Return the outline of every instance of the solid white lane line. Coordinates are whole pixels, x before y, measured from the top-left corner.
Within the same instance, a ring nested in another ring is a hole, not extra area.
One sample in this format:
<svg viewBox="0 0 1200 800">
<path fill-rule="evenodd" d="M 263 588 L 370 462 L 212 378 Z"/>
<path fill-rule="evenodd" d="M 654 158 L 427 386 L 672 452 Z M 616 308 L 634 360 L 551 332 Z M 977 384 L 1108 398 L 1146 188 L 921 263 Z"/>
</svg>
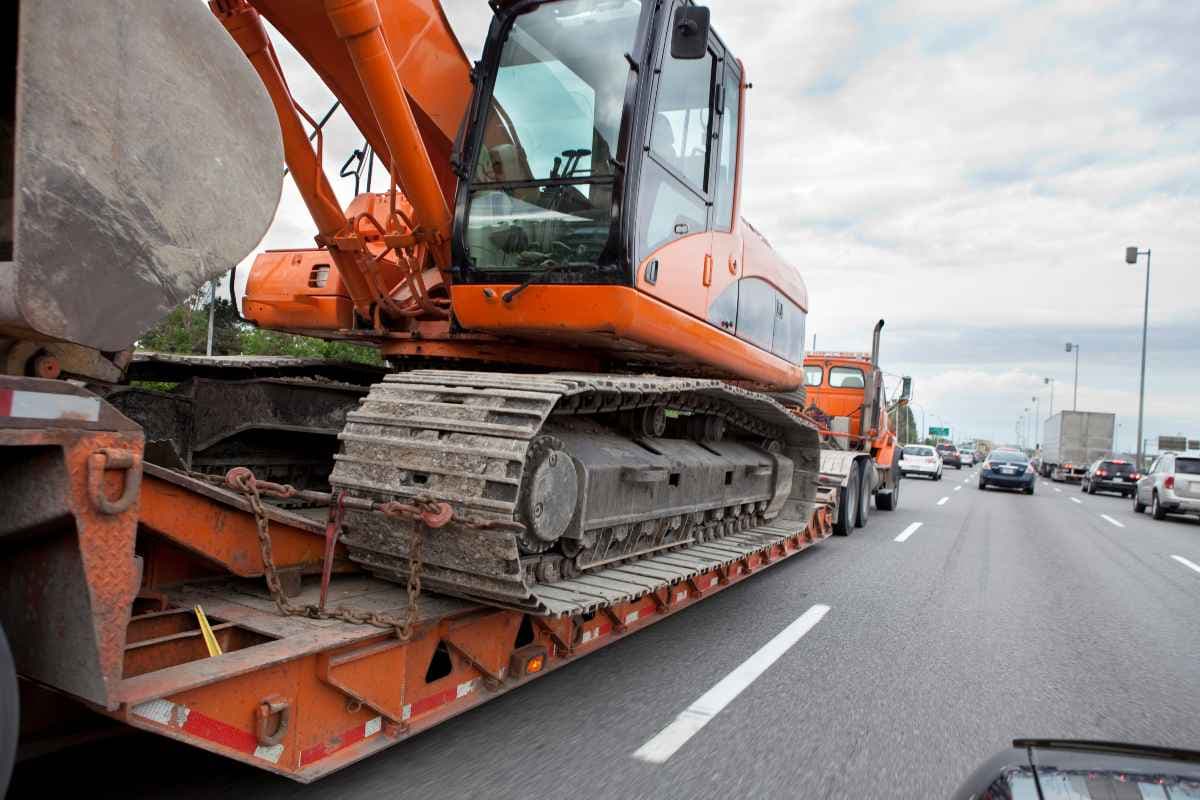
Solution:
<svg viewBox="0 0 1200 800">
<path fill-rule="evenodd" d="M 946 497 L 942 497 L 937 503 L 936 506 L 941 506 L 948 502 L 949 498 L 947 495 Z"/>
<path fill-rule="evenodd" d="M 914 534 L 923 524 L 922 522 L 914 522 L 905 528 L 899 535 L 894 538 L 894 542 L 904 542 Z"/>
<path fill-rule="evenodd" d="M 962 488 L 962 486 L 956 486 L 954 489 L 954 491 L 960 491 Z"/>
<path fill-rule="evenodd" d="M 650 763 L 659 764 L 664 763 L 715 716 L 818 623 L 830 610 L 829 606 L 818 604 L 813 606 L 721 680 L 688 707 L 671 723 L 632 754 L 634 758 Z"/>
<path fill-rule="evenodd" d="M 1082 501 L 1079 499 L 1071 496 L 1070 500 L 1079 504 L 1082 504 Z"/>
<path fill-rule="evenodd" d="M 1200 566 L 1193 562 L 1179 555 L 1172 555 L 1171 558 L 1186 567 L 1200 574 Z"/>
<path fill-rule="evenodd" d="M 1100 516 L 1115 526 L 1124 529 L 1125 525 L 1112 517 L 1106 514 L 1101 514 Z"/>
</svg>

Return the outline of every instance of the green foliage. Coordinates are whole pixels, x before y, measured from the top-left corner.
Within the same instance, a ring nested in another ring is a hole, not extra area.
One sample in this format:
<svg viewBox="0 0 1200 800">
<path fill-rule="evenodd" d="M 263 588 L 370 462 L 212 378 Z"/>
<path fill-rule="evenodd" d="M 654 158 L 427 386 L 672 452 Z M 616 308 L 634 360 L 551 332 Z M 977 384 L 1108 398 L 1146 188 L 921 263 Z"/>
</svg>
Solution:
<svg viewBox="0 0 1200 800">
<path fill-rule="evenodd" d="M 374 365 L 383 364 L 377 348 L 340 341 L 331 341 L 261 329 L 241 321 L 228 300 L 218 298 L 215 303 L 213 355 L 272 355 L 354 362 Z M 137 349 L 171 353 L 204 355 L 207 342 L 208 306 L 198 297 L 193 297 L 176 309 L 136 342 Z"/>
<path fill-rule="evenodd" d="M 920 437 L 921 431 L 916 422 L 915 417 L 910 406 L 906 404 L 897 406 L 889 412 L 890 423 L 892 428 L 896 433 L 901 444 L 908 444 L 916 442 Z"/>
</svg>

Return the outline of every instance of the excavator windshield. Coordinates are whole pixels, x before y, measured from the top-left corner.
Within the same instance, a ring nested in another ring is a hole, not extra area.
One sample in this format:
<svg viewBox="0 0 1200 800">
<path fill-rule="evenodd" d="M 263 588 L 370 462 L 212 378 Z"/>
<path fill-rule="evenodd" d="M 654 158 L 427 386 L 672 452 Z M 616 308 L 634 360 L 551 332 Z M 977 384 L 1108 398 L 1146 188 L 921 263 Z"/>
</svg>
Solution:
<svg viewBox="0 0 1200 800">
<path fill-rule="evenodd" d="M 615 156 L 629 71 L 624 54 L 632 49 L 642 7 L 636 0 L 568 0 L 539 5 L 515 17 L 503 41 L 478 157 L 472 173 L 465 232 L 470 264 L 478 270 L 527 273 L 596 264 L 610 236 Z"/>
</svg>

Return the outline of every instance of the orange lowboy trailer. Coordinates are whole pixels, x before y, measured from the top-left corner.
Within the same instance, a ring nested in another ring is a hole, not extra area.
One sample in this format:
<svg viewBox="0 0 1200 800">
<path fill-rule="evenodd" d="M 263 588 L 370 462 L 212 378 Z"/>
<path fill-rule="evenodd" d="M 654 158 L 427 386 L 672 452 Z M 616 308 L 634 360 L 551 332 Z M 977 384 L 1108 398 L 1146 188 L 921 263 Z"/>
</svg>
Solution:
<svg viewBox="0 0 1200 800">
<path fill-rule="evenodd" d="M 0 282 L 0 343 L 7 358 L 0 388 L 0 577 L 0 618 L 12 647 L 12 665 L 0 658 L 0 703 L 9 703 L 14 664 L 26 692 L 49 690 L 128 723 L 307 782 L 700 601 L 830 535 L 837 498 L 820 501 L 818 428 L 800 415 L 806 289 L 801 278 L 739 214 L 747 84 L 744 67 L 710 26 L 706 11 L 681 0 L 499 0 L 481 62 L 468 65 L 435 0 L 214 0 L 203 24 L 194 5 L 82 6 L 48 0 L 10 5 L 19 90 L 9 99 L 15 168 L 2 172 L 14 198 Z M 129 353 L 133 341 L 170 308 L 250 250 L 271 218 L 283 160 L 313 217 L 318 249 L 263 254 L 248 278 L 244 313 L 259 326 L 377 345 L 394 374 L 326 379 L 323 365 L 255 361 L 146 359 Z M 293 99 L 260 14 L 314 67 L 362 133 L 388 184 L 341 207 L 322 169 L 323 134 Z M 93 65 L 86 75 L 62 68 L 85 49 Z M 179 384 L 169 393 L 128 383 L 136 379 Z M 12 755 L 10 729 L 0 727 L 0 757 Z M 96 103 L 114 86 L 122 102 Z M 47 720 L 25 716 L 31 735 Z"/>
</svg>

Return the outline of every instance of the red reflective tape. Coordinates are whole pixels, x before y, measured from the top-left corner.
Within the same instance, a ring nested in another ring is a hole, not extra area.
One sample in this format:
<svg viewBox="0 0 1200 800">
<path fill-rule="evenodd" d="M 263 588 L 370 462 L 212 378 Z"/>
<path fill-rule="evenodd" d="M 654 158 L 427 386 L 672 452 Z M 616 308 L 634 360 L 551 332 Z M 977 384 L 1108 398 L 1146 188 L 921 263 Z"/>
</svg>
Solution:
<svg viewBox="0 0 1200 800">
<path fill-rule="evenodd" d="M 11 416 L 13 396 L 14 392 L 10 389 L 0 389 L 0 416 L 9 417 Z"/>
<path fill-rule="evenodd" d="M 456 686 L 438 693 L 429 696 L 416 701 L 411 704 L 411 715 L 415 716 L 443 705 L 453 700 L 457 699 L 457 684 Z"/>
<path fill-rule="evenodd" d="M 352 745 L 365 738 L 365 724 L 359 724 L 326 742 L 312 746 L 301 751 L 300 758 L 300 766 L 304 766 Z"/>
<path fill-rule="evenodd" d="M 249 732 L 191 710 L 182 726 L 182 730 L 197 737 L 205 739 L 248 754 L 254 753 L 257 746 L 257 740 L 255 735 Z"/>
</svg>

